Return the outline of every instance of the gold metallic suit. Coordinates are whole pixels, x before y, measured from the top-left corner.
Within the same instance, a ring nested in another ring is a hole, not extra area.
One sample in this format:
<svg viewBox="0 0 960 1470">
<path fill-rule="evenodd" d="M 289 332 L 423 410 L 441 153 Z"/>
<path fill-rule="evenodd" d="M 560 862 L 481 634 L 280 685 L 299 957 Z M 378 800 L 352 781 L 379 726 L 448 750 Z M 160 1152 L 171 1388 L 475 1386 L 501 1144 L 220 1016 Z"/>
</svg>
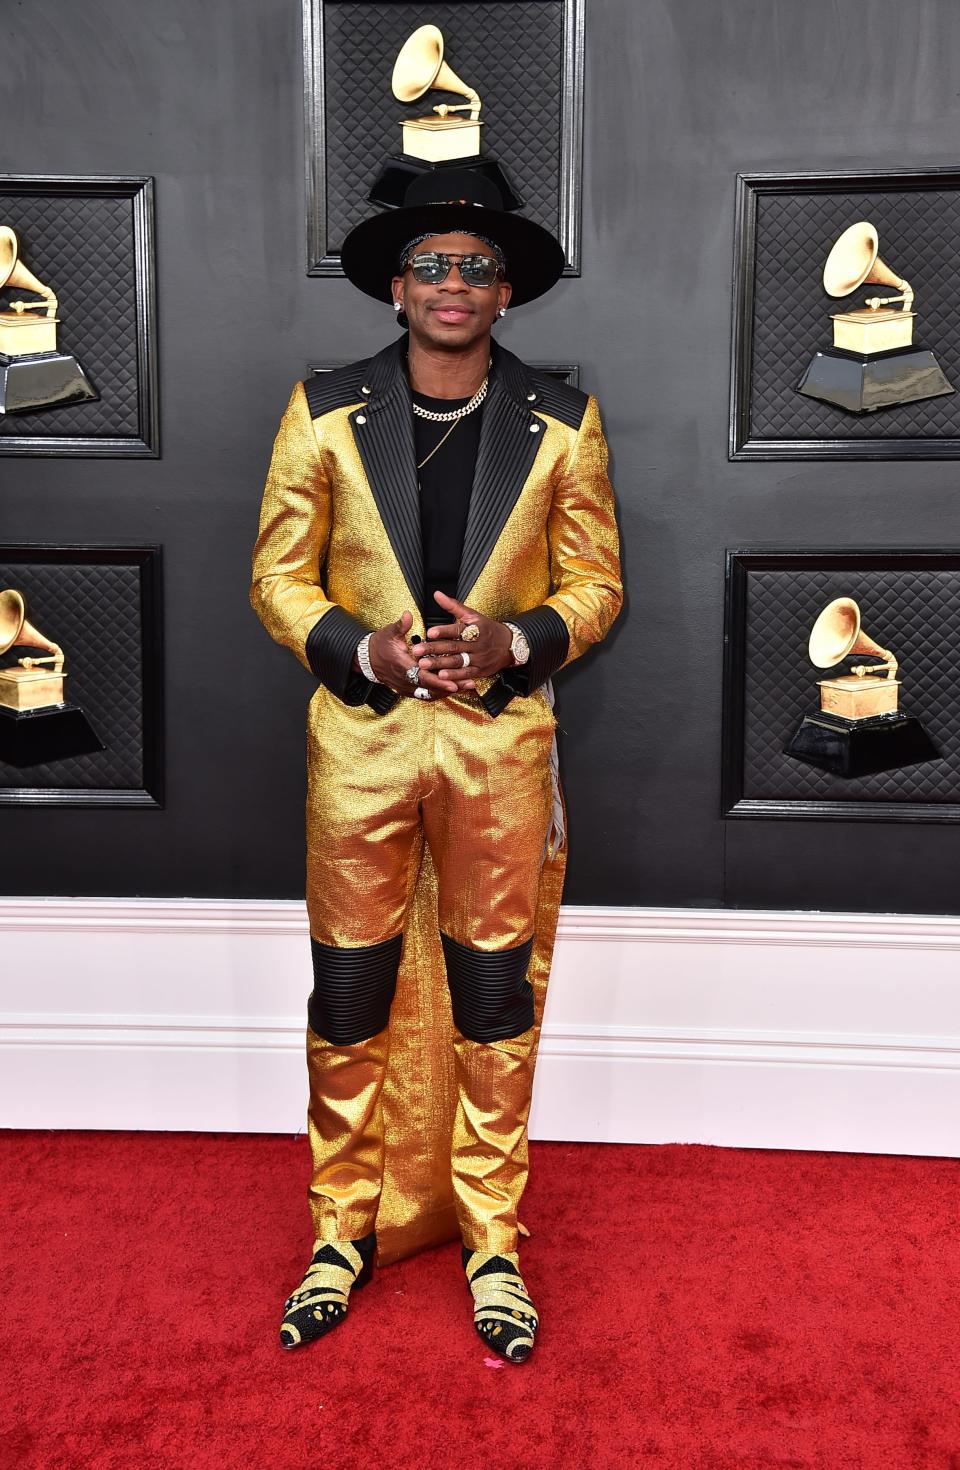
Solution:
<svg viewBox="0 0 960 1470">
<path fill-rule="evenodd" d="M 412 611 L 414 633 L 425 634 L 419 603 L 422 583 L 410 401 L 401 342 L 371 360 L 295 388 L 274 445 L 254 559 L 252 603 L 268 630 L 320 678 L 308 721 L 307 898 L 315 962 L 335 977 L 329 1006 L 315 984 L 307 1038 L 313 1171 L 309 1199 L 317 1239 L 356 1239 L 376 1228 L 381 1262 L 460 1235 L 470 1249 L 512 1251 L 517 1248 L 519 1202 L 527 1175 L 527 1120 L 538 1036 L 563 880 L 565 849 L 548 841 L 556 808 L 550 761 L 555 723 L 543 682 L 605 634 L 621 605 L 617 536 L 605 445 L 595 400 L 531 373 L 513 355 L 495 347 L 457 597 L 493 619 L 519 621 L 531 643 L 530 664 L 442 702 L 395 698 L 351 670 L 358 637 Z M 532 1000 L 529 1015 L 519 998 L 492 1040 L 480 1040 L 488 1011 L 482 976 L 512 964 Z M 358 1041 L 349 1030 L 351 1007 L 362 1009 L 392 963 L 396 996 Z M 453 974 L 475 974 L 480 988 L 456 988 Z"/>
</svg>

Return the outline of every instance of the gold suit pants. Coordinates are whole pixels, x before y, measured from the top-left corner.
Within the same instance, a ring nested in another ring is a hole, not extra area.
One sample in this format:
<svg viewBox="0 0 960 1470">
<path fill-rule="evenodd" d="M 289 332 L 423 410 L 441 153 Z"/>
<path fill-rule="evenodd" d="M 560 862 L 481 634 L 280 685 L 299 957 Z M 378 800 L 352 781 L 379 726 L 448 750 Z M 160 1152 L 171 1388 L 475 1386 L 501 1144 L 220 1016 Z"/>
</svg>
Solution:
<svg viewBox="0 0 960 1470">
<path fill-rule="evenodd" d="M 390 1053 L 389 1007 L 402 950 L 405 920 L 427 842 L 436 874 L 437 914 L 452 1004 L 456 1103 L 451 1144 L 451 1179 L 460 1235 L 469 1249 L 516 1250 L 519 1205 L 527 1177 L 527 1128 L 536 1037 L 531 986 L 526 976 L 534 934 L 538 894 L 553 801 L 549 760 L 555 721 L 543 693 L 516 699 L 494 720 L 474 696 L 437 701 L 402 699 L 385 715 L 346 706 L 321 688 L 311 708 L 308 771 L 307 895 L 314 966 L 307 1049 L 310 1096 L 308 1123 L 313 1163 L 310 1204 L 316 1239 L 359 1238 L 374 1229 L 383 1175 L 384 1139 L 381 1091 Z"/>
</svg>

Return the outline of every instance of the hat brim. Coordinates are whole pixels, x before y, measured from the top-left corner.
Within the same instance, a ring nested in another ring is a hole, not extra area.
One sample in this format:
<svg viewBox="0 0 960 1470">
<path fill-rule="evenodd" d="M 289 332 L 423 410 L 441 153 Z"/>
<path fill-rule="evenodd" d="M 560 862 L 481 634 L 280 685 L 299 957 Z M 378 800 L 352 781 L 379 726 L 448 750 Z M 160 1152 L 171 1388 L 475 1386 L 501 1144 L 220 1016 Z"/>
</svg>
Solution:
<svg viewBox="0 0 960 1470">
<path fill-rule="evenodd" d="M 506 258 L 506 279 L 512 287 L 511 306 L 523 305 L 545 294 L 561 276 L 565 265 L 563 250 L 553 235 L 543 227 L 519 215 L 471 204 L 449 203 L 411 206 L 385 212 L 361 222 L 347 235 L 341 250 L 341 264 L 347 278 L 365 294 L 389 304 L 392 300 L 391 279 L 397 274 L 399 253 L 409 240 L 426 232 L 446 233 L 461 232 L 487 236 L 501 248 Z"/>
</svg>

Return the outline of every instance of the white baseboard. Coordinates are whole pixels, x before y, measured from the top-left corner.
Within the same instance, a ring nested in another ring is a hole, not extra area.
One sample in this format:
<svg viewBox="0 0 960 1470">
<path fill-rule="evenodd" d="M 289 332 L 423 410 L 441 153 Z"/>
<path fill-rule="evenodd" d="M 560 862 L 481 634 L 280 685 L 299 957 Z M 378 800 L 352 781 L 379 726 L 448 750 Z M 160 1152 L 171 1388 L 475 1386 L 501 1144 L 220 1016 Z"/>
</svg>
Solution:
<svg viewBox="0 0 960 1470">
<path fill-rule="evenodd" d="M 534 1138 L 640 1142 L 686 1141 L 752 1147 L 960 1155 L 960 917 L 593 908 L 565 908 L 561 919 L 530 1130 Z M 299 1132 L 304 1112 L 303 1022 L 311 979 L 303 904 L 261 901 L 0 899 L 0 1127 Z"/>
</svg>

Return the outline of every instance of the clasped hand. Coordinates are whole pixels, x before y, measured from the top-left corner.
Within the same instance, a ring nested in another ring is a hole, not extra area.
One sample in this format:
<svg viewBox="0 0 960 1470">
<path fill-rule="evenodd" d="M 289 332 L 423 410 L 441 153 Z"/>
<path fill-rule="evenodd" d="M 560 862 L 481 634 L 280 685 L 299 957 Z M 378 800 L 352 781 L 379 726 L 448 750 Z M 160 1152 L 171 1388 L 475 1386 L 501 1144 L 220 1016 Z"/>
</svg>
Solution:
<svg viewBox="0 0 960 1470">
<path fill-rule="evenodd" d="M 398 693 L 412 697 L 416 687 L 428 690 L 432 699 L 441 699 L 462 691 L 475 689 L 477 678 L 490 678 L 513 663 L 511 649 L 512 635 L 506 626 L 440 592 L 435 592 L 435 601 L 456 619 L 454 623 L 431 627 L 424 642 L 410 646 L 406 638 L 413 621 L 407 610 L 393 623 L 375 632 L 370 640 L 368 652 L 372 669 L 378 680 Z M 460 635 L 465 624 L 476 624 L 479 634 L 471 641 L 464 641 Z M 407 670 L 418 663 L 420 668 L 420 682 L 416 686 L 407 676 Z M 464 664 L 462 654 L 469 655 L 469 664 Z"/>
</svg>

